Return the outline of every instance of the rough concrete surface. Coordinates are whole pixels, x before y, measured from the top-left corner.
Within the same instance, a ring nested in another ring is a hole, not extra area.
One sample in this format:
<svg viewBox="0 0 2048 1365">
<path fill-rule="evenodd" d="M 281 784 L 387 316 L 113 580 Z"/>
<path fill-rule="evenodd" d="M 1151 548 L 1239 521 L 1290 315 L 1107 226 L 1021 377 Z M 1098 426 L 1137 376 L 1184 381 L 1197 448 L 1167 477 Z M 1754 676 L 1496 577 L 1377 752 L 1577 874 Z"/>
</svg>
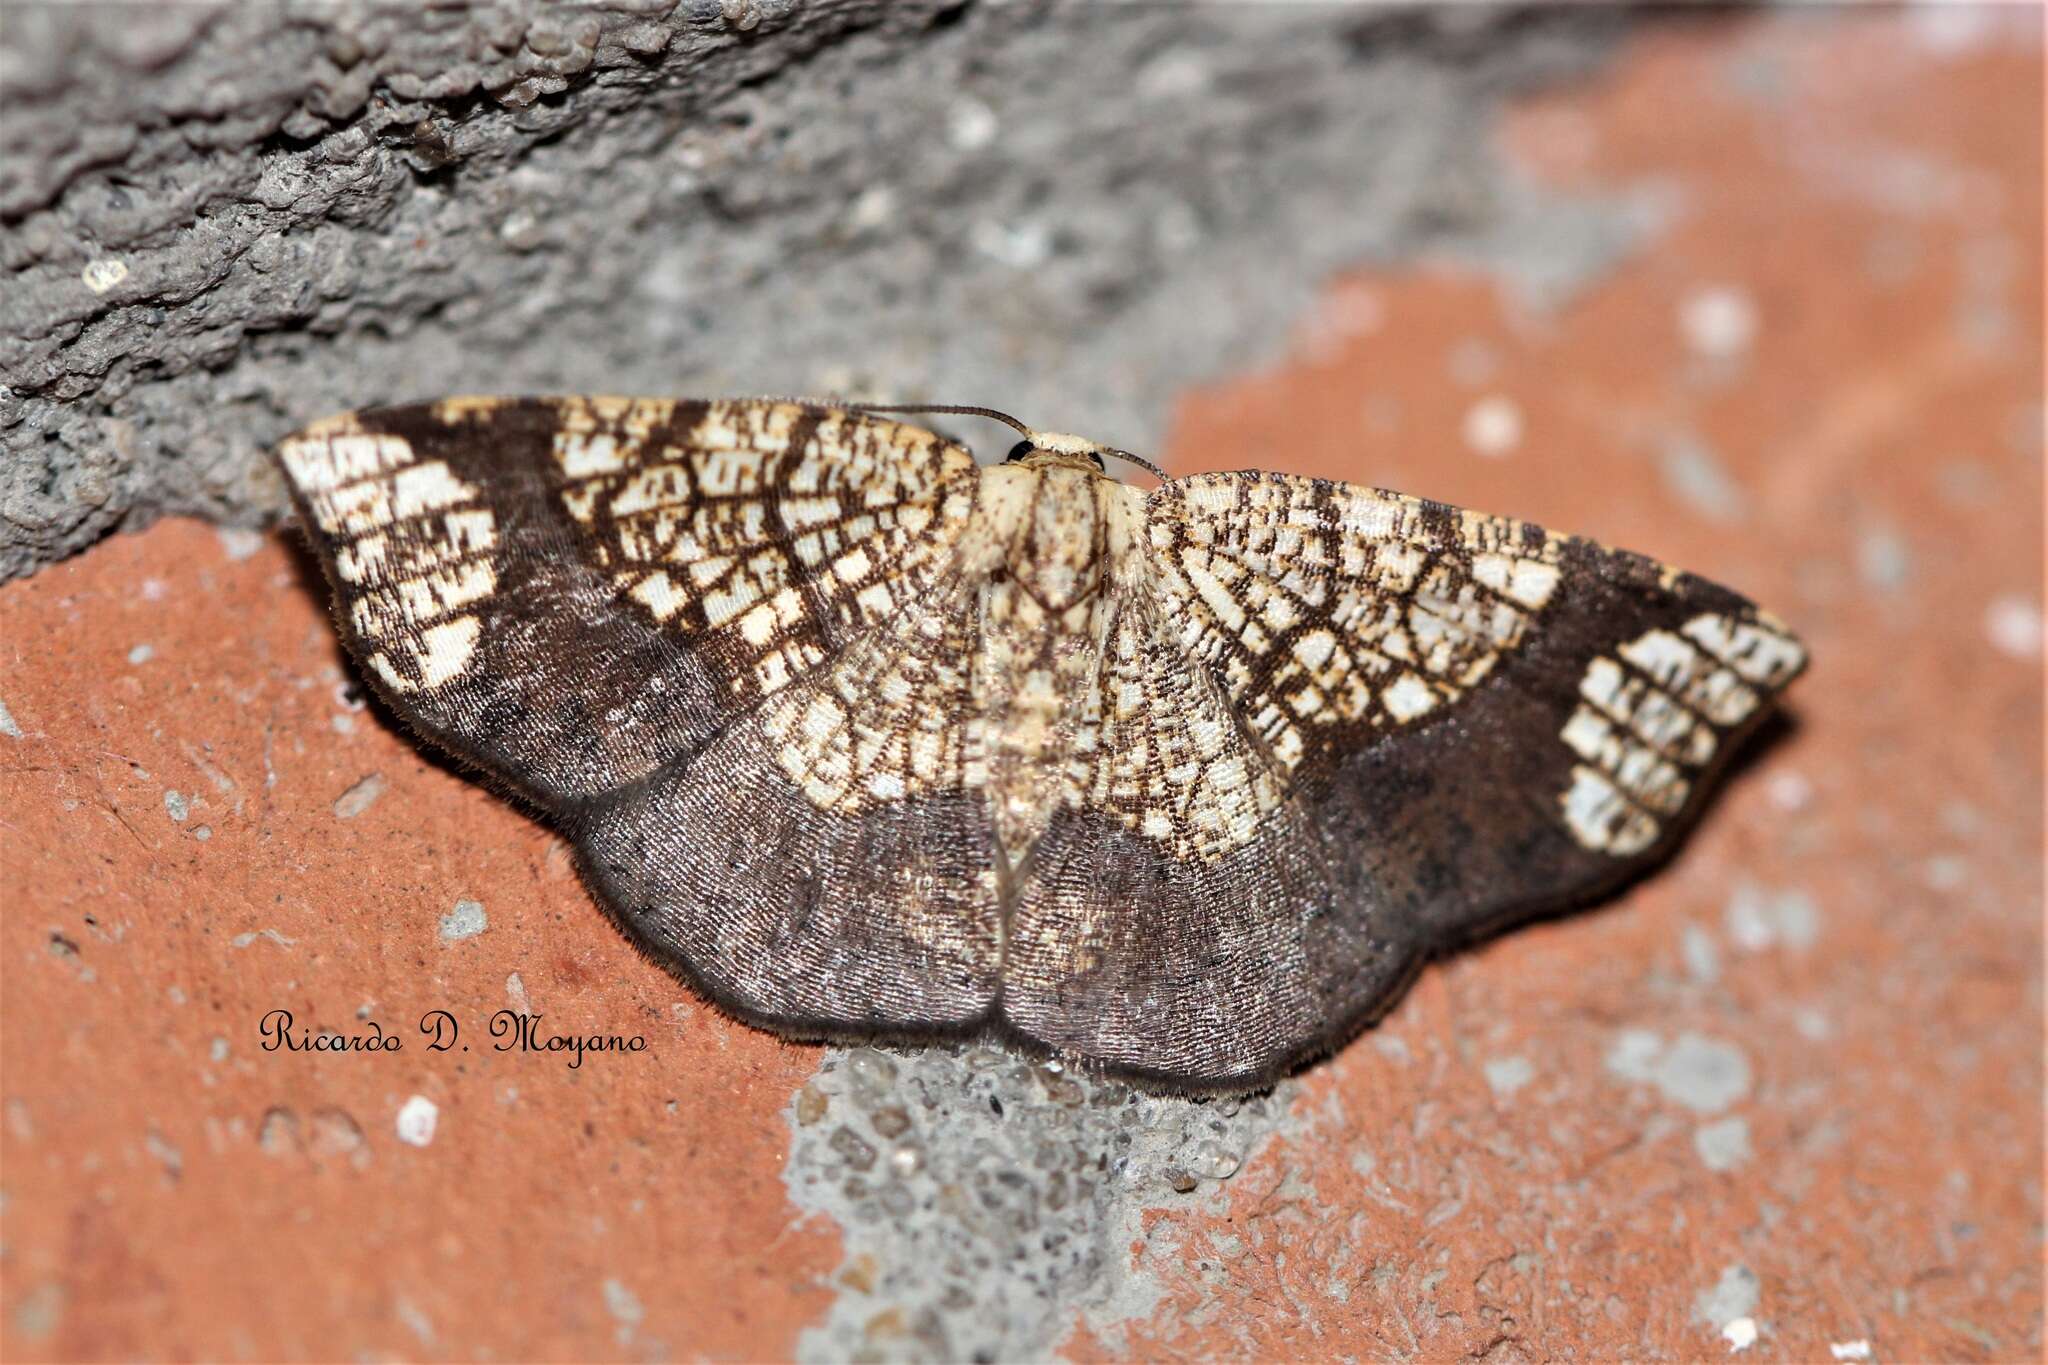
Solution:
<svg viewBox="0 0 2048 1365">
<path fill-rule="evenodd" d="M 1539 289 L 1568 284 L 1626 239 L 1630 219 L 1601 205 L 1548 202 L 1500 174 L 1482 131 L 1501 94 L 1585 67 L 1605 46 L 1615 14 L 1368 10 L 1341 6 L 978 4 L 925 0 L 619 0 L 571 7 L 528 1 L 446 8 L 395 4 L 11 5 L 0 28 L 0 269 L 0 581 L 168 510 L 260 527 L 283 507 L 260 450 L 304 421 L 355 406 L 456 392 L 856 392 L 1021 406 L 1047 425 L 1139 439 L 1183 383 L 1267 351 L 1320 275 L 1338 265 L 1442 243 L 1503 260 Z"/>
<path fill-rule="evenodd" d="M 1359 266 L 1304 291 L 1333 240 L 1215 277 L 1161 263 L 1101 336 L 942 329 L 978 386 L 1006 371 L 1019 405 L 1195 469 L 1265 465 L 1395 486 L 1649 550 L 1755 594 L 1803 631 L 1816 664 L 1673 866 L 1600 910 L 1525 929 L 1431 968 L 1381 1026 L 1268 1095 L 1233 1103 L 1147 1096 L 986 1048 L 850 1051 L 794 1045 L 730 1022 L 632 953 L 592 905 L 551 834 L 411 746 L 353 687 L 307 561 L 284 540 L 172 518 L 0 589 L 0 1354 L 13 1358 L 1006 1358 L 2022 1360 L 2042 1355 L 2042 21 L 2035 10 L 1797 13 L 1647 26 L 1571 83 L 1458 113 L 1486 222 L 1581 226 L 1517 245 L 1424 218 L 1361 231 Z M 562 351 L 449 304 L 382 338 L 364 317 L 325 339 L 289 320 L 243 337 L 225 368 L 133 384 L 165 395 L 162 424 L 230 426 L 249 447 L 296 416 L 357 401 L 346 366 L 452 389 L 476 356 L 530 364 L 514 387 L 692 388 L 715 335 L 768 354 L 769 341 L 718 315 L 678 337 L 675 383 L 605 335 L 639 310 L 565 315 Z M 905 341 L 917 296 L 1056 310 L 1077 262 L 1000 275 L 965 235 L 944 275 L 868 305 L 899 340 L 859 346 L 852 314 L 811 317 L 791 384 L 838 364 L 907 386 L 953 369 Z M 975 32 L 1037 42 L 1028 10 L 974 8 L 936 30 L 861 30 L 789 70 L 887 85 L 942 143 Z M 1303 161 L 1229 232 L 1186 248 L 1215 271 L 1241 239 L 1351 194 Z M 1393 26 L 1450 83 L 1531 37 L 1507 24 L 1458 40 Z M 804 291 L 887 281 L 881 243 L 801 282 L 764 285 L 763 306 L 793 319 Z M 398 1053 L 265 1051 L 262 1020 L 278 1009 L 301 1035 L 403 1038 Z M 1053 99 L 996 73 L 979 91 L 1023 165 L 1069 144 L 1028 138 L 1002 99 Z M 1156 439 L 1144 423 L 1178 379 L 1258 350 L 1285 355 L 1181 393 Z M 1323 52 L 1332 15 L 1275 18 L 1278 51 Z M 1144 340 L 1141 384 L 1111 382 L 1111 336 Z M 224 424 L 235 375 L 291 376 Z M 174 481 L 151 456 L 129 466 L 135 508 Z M 645 1039 L 645 1051 L 544 1051 L 548 1039 Z M 595 132 L 570 131 L 511 158 L 541 163 Z M 786 94 L 778 76 L 742 95 L 767 120 Z M 1186 337 L 1162 340 L 1157 311 L 1187 299 Z M 420 1024 L 438 1009 L 461 1027 L 445 1053 Z M 959 202 L 919 222 L 972 231 Z M 1240 114 L 1270 106 L 1218 77 Z M 1254 63 L 1249 38 L 1211 55 Z"/>
</svg>

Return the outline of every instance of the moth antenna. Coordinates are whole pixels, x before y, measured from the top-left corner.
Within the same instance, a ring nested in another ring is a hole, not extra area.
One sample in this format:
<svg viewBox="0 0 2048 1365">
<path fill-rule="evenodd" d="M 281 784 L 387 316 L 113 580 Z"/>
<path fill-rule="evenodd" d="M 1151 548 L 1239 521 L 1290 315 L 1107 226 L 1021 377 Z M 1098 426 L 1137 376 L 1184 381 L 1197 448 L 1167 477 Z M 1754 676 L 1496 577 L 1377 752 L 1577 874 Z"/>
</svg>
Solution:
<svg viewBox="0 0 2048 1365">
<path fill-rule="evenodd" d="M 852 410 L 868 413 L 969 415 L 981 417 L 1001 422 L 1027 437 L 1034 434 L 1032 429 L 1011 415 L 990 408 L 967 405 L 849 403 L 845 405 Z"/>
<path fill-rule="evenodd" d="M 994 420 L 1010 427 L 1028 439 L 1039 435 L 1036 431 L 1009 414 L 983 406 L 940 404 L 885 404 L 839 399 L 798 396 L 762 395 L 748 401 L 780 402 L 812 407 L 827 407 L 868 414 L 921 414 L 974 416 Z M 1118 458 L 1144 470 L 1163 483 L 1170 482 L 1170 477 L 1153 462 L 1126 450 L 1104 446 L 1098 448 L 1103 455 Z"/>
<path fill-rule="evenodd" d="M 1161 468 L 1147 459 L 1128 451 L 1118 448 L 1102 447 L 1102 453 L 1122 460 L 1143 469 L 1163 483 L 1171 482 L 1170 476 Z"/>
<path fill-rule="evenodd" d="M 855 410 L 871 413 L 920 413 L 980 416 L 1006 424 L 1028 438 L 1036 437 L 1038 433 L 1010 415 L 985 407 L 961 405 L 889 405 L 856 403 L 847 405 Z M 1146 471 L 1162 482 L 1169 482 L 1170 478 L 1160 467 L 1145 458 L 1123 449 L 1101 446 L 1099 450 L 1101 454 L 1121 459 Z"/>
</svg>

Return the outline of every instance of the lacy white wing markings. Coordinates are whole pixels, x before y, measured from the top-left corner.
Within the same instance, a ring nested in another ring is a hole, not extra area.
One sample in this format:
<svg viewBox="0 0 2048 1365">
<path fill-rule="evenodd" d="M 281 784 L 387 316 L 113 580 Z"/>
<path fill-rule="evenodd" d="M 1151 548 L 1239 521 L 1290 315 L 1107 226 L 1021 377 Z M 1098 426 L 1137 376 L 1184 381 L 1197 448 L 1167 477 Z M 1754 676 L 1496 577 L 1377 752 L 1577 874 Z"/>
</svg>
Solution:
<svg viewBox="0 0 2048 1365">
<path fill-rule="evenodd" d="M 495 592 L 496 520 L 480 489 L 455 475 L 443 461 L 418 461 L 410 443 L 397 436 L 364 432 L 352 415 L 321 423 L 282 444 L 279 451 L 319 530 L 333 540 L 335 571 L 345 584 L 350 627 L 368 647 L 367 663 L 394 692 L 405 693 L 438 688 L 460 674 L 471 662 L 482 627 L 473 607 Z"/>
<path fill-rule="evenodd" d="M 1694 777 L 1714 759 L 1725 731 L 1749 719 L 1768 694 L 1783 686 L 1805 665 L 1805 649 L 1773 618 L 1760 612 L 1751 620 L 1712 612 L 1693 615 L 1677 632 L 1660 628 L 1643 632 L 1589 661 L 1579 685 L 1579 701 L 1559 736 L 1579 758 L 1558 800 L 1567 828 L 1581 845 L 1622 858 L 1648 849 L 1690 798 Z"/>
<path fill-rule="evenodd" d="M 625 597 L 659 624 L 697 636 L 722 660 L 734 694 L 748 700 L 769 696 L 826 661 L 837 646 L 896 615 L 932 583 L 932 571 L 966 521 L 974 499 L 974 463 L 967 451 L 919 428 L 787 404 L 713 403 L 687 434 L 662 437 L 674 404 L 623 400 L 564 400 L 554 446 L 564 508 L 591 536 L 594 556 Z"/>
<path fill-rule="evenodd" d="M 1146 574 L 1131 574 L 1118 587 L 1119 600 L 1102 654 L 1097 749 L 1076 801 L 1112 814 L 1124 825 L 1184 859 L 1214 859 L 1251 841 L 1285 797 L 1285 774 L 1262 756 L 1241 727 L 1241 715 L 1208 670 L 1192 664 Z"/>
<path fill-rule="evenodd" d="M 823 684 L 767 715 L 782 771 L 819 808 L 852 810 L 945 787 L 987 791 L 1010 854 L 1021 858 L 1056 804 L 1097 807 L 1182 857 L 1216 858 L 1254 839 L 1307 753 L 1345 727 L 1394 730 L 1451 705 L 1517 646 L 1558 585 L 1560 536 L 1387 492 L 1283 476 L 1194 476 L 1153 493 L 1134 528 L 1135 494 L 1109 480 L 1085 497 L 1039 489 L 1071 471 L 978 470 L 965 450 L 918 428 L 785 404 L 710 403 L 685 434 L 673 430 L 671 401 L 566 399 L 553 405 L 559 500 L 626 601 L 724 655 L 734 694 L 758 702 L 828 664 Z M 478 488 L 406 442 L 343 417 L 310 428 L 280 450 L 333 554 L 368 664 L 397 693 L 439 688 L 471 664 L 482 627 L 475 607 L 497 589 L 495 516 Z M 1557 808 L 1576 841 L 1619 857 L 1646 849 L 1683 805 L 1721 738 L 1803 665 L 1803 650 L 1775 621 L 1702 612 L 1677 631 L 1651 629 L 1589 662 L 1560 739 L 1577 758 Z M 1039 663 L 1071 685 L 1078 667 L 1095 684 L 1085 716 L 1051 704 L 1022 679 L 988 679 L 990 640 L 935 604 L 969 589 L 1074 640 Z M 1014 585 L 1036 571 L 1065 599 L 1100 581 L 1158 609 L 1105 611 L 1106 595 L 1054 613 L 1036 609 Z M 1045 518 L 1080 505 L 1121 534 L 1079 540 Z M 500 405 L 482 398 L 437 404 L 435 416 L 452 424 Z M 1186 682 L 1189 660 L 1220 678 L 1227 705 Z M 1059 775 L 1048 791 L 1007 792 L 1026 768 Z M 1050 536 L 1052 564 L 1006 564 Z M 1033 730 L 1021 763 L 1006 725 Z M 985 578 L 1010 568 L 990 598 Z"/>
<path fill-rule="evenodd" d="M 972 602 L 960 575 L 940 572 L 929 589 L 908 602 L 902 612 L 850 644 L 812 677 L 768 699 L 761 726 L 783 775 L 818 809 L 854 814 L 874 806 L 939 791 L 977 789 L 981 784 L 976 728 L 969 718 L 972 702 Z"/>
<path fill-rule="evenodd" d="M 1231 699 L 1281 770 L 1281 785 L 1328 728 L 1353 725 L 1392 731 L 1455 702 L 1520 644 L 1561 583 L 1563 538 L 1511 519 L 1489 517 L 1376 490 L 1269 475 L 1196 477 L 1155 498 L 1150 540 L 1160 562 L 1159 590 L 1189 656 L 1225 678 Z M 1726 731 L 1739 725 L 1804 666 L 1804 650 L 1774 618 L 1703 612 L 1677 631 L 1653 629 L 1590 661 L 1559 739 L 1577 757 L 1555 807 L 1574 840 L 1620 858 L 1643 852 L 1685 805 Z M 1221 849 L 1182 837 L 1177 849 L 1212 857 Z M 1197 783 L 1199 770 L 1182 765 L 1167 775 Z M 1165 840 L 1165 822 L 1155 815 L 1143 832 Z"/>
<path fill-rule="evenodd" d="M 1391 731 L 1450 705 L 1484 678 L 1503 654 L 1518 647 L 1529 619 L 1545 605 L 1558 583 L 1560 540 L 1515 522 L 1442 508 L 1398 495 L 1300 478 L 1268 475 L 1191 477 L 1152 496 L 1150 531 L 1161 595 L 1188 655 L 1220 673 L 1251 728 L 1287 772 L 1345 726 Z"/>
</svg>

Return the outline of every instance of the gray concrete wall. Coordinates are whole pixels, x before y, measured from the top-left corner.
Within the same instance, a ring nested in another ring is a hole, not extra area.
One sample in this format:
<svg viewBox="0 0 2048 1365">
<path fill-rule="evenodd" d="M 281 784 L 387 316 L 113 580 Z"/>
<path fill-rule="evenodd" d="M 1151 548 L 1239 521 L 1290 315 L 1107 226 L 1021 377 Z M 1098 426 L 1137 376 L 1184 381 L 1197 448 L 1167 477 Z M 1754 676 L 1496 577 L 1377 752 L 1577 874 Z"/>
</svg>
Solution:
<svg viewBox="0 0 2048 1365">
<path fill-rule="evenodd" d="M 1172 395 L 1187 383 L 1270 353 L 1316 283 L 1341 265 L 1443 250 L 1489 261 L 1534 290 L 1567 287 L 1627 239 L 1627 215 L 1544 199 L 1502 172 L 1486 134 L 1502 97 L 1595 64 L 1621 15 L 1457 7 L 942 3 L 938 0 L 618 0 L 568 7 L 523 0 L 448 10 L 404 3 L 9 4 L 0 31 L 0 579 L 12 578 L 166 511 L 263 526 L 282 504 L 260 450 L 300 422 L 349 407 L 456 392 L 841 393 L 1007 406 L 1037 424 L 1153 449 Z"/>
</svg>

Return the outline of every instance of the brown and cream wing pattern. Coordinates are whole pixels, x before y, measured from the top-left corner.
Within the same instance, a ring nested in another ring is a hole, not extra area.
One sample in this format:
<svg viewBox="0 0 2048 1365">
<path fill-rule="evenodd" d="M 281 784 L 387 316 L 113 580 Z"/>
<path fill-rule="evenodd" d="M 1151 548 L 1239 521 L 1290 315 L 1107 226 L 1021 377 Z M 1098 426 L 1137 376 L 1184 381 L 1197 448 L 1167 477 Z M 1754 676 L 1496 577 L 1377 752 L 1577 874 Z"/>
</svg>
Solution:
<svg viewBox="0 0 2048 1365">
<path fill-rule="evenodd" d="M 964 526 L 975 495 L 975 463 L 967 451 L 918 428 L 857 414 L 771 402 L 700 402 L 572 397 L 551 399 L 469 398 L 352 413 L 316 425 L 282 442 L 278 458 L 335 593 L 340 630 L 370 678 L 411 723 L 548 808 L 577 803 L 684 755 L 923 591 Z"/>
<path fill-rule="evenodd" d="M 1004 1014 L 1021 1032 L 1144 1075 L 1249 1083 L 1340 1041 L 1388 1004 L 1424 957 L 1485 930 L 1593 898 L 1658 861 L 1699 808 L 1717 771 L 1805 664 L 1804 649 L 1782 624 L 1732 592 L 1652 561 L 1534 526 L 1371 489 L 1282 475 L 1252 473 L 1184 478 L 1155 490 L 1103 651 L 1092 784 L 1045 832 L 1018 896 L 1005 975 Z"/>
<path fill-rule="evenodd" d="M 347 414 L 287 439 L 279 460 L 333 588 L 342 638 L 394 710 L 419 731 L 533 799 L 575 842 L 591 883 L 638 944 L 747 1018 L 797 1032 L 909 1035 L 992 1027 L 1122 1073 L 1199 1088 L 1253 1085 L 1342 1037 L 1388 1004 L 1425 955 L 1496 925 L 1589 899 L 1656 862 L 1700 808 L 1715 774 L 1806 662 L 1785 626 L 1735 593 L 1655 562 L 1518 522 L 1372 489 L 1276 474 L 1195 475 L 1143 493 L 1106 479 L 1081 438 L 1034 435 L 1006 467 L 982 470 L 958 444 L 869 413 L 783 402 L 470 398 Z"/>
<path fill-rule="evenodd" d="M 354 413 L 319 424 L 281 443 L 279 461 L 331 584 L 342 638 L 396 713 L 425 735 L 536 801 L 575 842 L 590 881 L 636 942 L 743 1016 L 799 1031 L 954 1028 L 987 1014 L 996 991 L 1001 934 L 982 799 L 963 787 L 958 737 L 974 622 L 954 568 L 979 487 L 970 453 L 928 432 L 863 414 L 784 403 L 562 398 L 467 399 Z"/>
<path fill-rule="evenodd" d="M 1805 648 L 1780 621 L 1736 593 L 1653 560 L 1533 526 L 1379 490 L 1272 473 L 1181 479 L 1151 496 L 1149 525 L 1165 606 L 1190 654 L 1219 679 L 1277 771 L 1340 837 L 1344 861 L 1368 876 L 1403 916 L 1442 931 L 1465 930 L 1583 899 L 1654 860 L 1697 811 L 1718 769 L 1806 664 Z"/>
</svg>

